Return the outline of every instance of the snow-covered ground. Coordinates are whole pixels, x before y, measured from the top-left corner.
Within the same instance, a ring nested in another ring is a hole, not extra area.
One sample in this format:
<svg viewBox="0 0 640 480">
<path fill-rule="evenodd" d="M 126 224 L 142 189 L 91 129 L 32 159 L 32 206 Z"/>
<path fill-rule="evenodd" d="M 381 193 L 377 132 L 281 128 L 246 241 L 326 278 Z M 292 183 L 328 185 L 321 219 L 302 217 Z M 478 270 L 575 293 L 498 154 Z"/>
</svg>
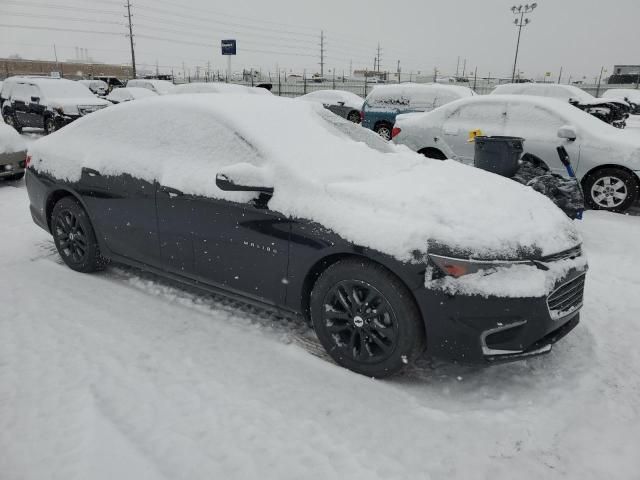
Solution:
<svg viewBox="0 0 640 480">
<path fill-rule="evenodd" d="M 300 323 L 178 287 L 150 275 L 116 266 L 98 275 L 81 275 L 62 265 L 47 234 L 31 223 L 24 183 L 0 184 L 0 303 L 0 476 L 1 480 L 33 479 L 300 479 L 514 479 L 634 479 L 640 470 L 640 277 L 640 217 L 590 212 L 580 225 L 590 263 L 581 325 L 547 356 L 518 363 L 481 369 L 422 361 L 404 376 L 385 381 L 370 380 L 335 366 L 323 356 L 310 331 Z"/>
</svg>

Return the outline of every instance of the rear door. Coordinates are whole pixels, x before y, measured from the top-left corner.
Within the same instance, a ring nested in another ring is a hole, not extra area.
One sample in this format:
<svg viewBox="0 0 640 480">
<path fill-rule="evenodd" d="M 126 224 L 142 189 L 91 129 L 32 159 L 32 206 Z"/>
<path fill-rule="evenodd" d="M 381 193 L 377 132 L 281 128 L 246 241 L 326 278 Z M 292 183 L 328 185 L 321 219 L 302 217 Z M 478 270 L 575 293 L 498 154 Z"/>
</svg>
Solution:
<svg viewBox="0 0 640 480">
<path fill-rule="evenodd" d="M 32 120 L 29 111 L 29 105 L 31 101 L 31 94 L 36 92 L 31 84 L 20 83 L 14 86 L 12 94 L 12 107 L 16 118 L 20 126 L 31 127 Z"/>
<path fill-rule="evenodd" d="M 449 116 L 443 125 L 443 139 L 452 151 L 456 160 L 473 166 L 475 150 L 475 144 L 469 141 L 471 131 L 481 130 L 483 135 L 491 136 L 504 135 L 507 115 L 506 102 L 498 101 L 465 104 L 461 106 Z"/>
</svg>

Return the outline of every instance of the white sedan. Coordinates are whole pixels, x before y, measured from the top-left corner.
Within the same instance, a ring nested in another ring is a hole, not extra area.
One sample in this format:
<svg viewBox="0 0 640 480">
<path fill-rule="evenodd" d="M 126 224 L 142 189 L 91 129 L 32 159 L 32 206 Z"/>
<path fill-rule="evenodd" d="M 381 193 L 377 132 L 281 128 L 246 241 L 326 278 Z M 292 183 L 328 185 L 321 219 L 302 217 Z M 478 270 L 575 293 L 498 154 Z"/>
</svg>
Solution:
<svg viewBox="0 0 640 480">
<path fill-rule="evenodd" d="M 592 208 L 613 211 L 625 211 L 637 200 L 640 181 L 640 137 L 634 132 L 617 129 L 566 103 L 551 99 L 522 95 L 489 95 L 472 97 L 451 103 L 427 113 L 410 114 L 399 116 L 394 129 L 395 141 L 429 157 L 442 159 L 449 158 L 472 165 L 474 161 L 474 143 L 469 142 L 470 132 L 480 129 L 485 136 L 513 136 L 525 138 L 524 150 L 543 160 L 556 174 L 568 175 L 558 156 L 555 147 L 564 146 L 570 155 L 577 176 L 582 182 L 587 204 Z"/>
</svg>

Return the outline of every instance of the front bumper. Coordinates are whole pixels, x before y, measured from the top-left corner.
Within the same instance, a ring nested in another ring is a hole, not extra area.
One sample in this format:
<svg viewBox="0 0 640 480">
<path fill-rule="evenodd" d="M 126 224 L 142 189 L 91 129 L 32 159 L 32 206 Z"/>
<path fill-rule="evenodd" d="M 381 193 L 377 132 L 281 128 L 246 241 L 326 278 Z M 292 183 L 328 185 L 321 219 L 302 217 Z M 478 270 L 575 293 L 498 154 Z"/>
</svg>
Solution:
<svg viewBox="0 0 640 480">
<path fill-rule="evenodd" d="M 443 291 L 423 289 L 415 294 L 426 324 L 428 350 L 432 356 L 463 363 L 484 364 L 512 361 L 547 353 L 551 350 L 551 346 L 579 324 L 579 312 L 581 307 L 585 272 L 574 270 L 556 284 L 556 289 L 548 297 L 520 298 L 485 297 L 478 295 L 452 295 Z M 555 308 L 566 297 L 575 303 L 568 308 L 551 309 L 549 305 Z"/>
<path fill-rule="evenodd" d="M 19 152 L 0 154 L 0 178 L 10 177 L 25 172 L 25 166 L 26 152 L 23 151 Z"/>
</svg>

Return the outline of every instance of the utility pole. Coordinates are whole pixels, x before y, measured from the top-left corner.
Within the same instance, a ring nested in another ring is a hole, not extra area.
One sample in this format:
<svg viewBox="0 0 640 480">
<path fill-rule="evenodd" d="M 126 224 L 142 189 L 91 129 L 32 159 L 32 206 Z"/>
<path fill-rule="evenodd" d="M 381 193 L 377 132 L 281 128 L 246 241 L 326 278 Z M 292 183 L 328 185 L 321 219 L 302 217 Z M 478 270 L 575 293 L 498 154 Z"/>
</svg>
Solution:
<svg viewBox="0 0 640 480">
<path fill-rule="evenodd" d="M 603 74 L 605 71 L 604 67 L 605 66 L 601 67 L 600 76 L 599 74 L 598 80 L 596 94 L 596 95 L 594 96 L 599 97 L 600 90 L 601 86 L 601 82 Z"/>
<path fill-rule="evenodd" d="M 466 74 L 466 67 L 467 59 L 465 58 L 464 60 L 462 76 L 464 78 Z"/>
<path fill-rule="evenodd" d="M 460 60 L 460 56 L 458 56 L 457 58 L 456 75 L 456 79 L 459 75 L 459 70 Z"/>
<path fill-rule="evenodd" d="M 379 72 L 381 68 L 380 60 L 381 56 L 381 51 L 380 44 L 378 41 L 377 54 L 377 71 Z"/>
<path fill-rule="evenodd" d="M 134 38 L 132 26 L 131 5 L 130 0 L 127 0 L 127 5 L 126 3 L 127 10 L 128 26 L 129 32 L 128 36 L 130 40 L 131 57 L 132 67 L 132 74 L 134 79 L 137 77 L 135 55 L 134 42 Z"/>
<path fill-rule="evenodd" d="M 350 76 L 349 74 L 350 78 L 353 74 L 353 65 L 352 67 L 353 63 L 351 59 L 350 61 L 349 68 Z"/>
<path fill-rule="evenodd" d="M 563 70 L 563 67 L 561 66 L 559 74 L 558 81 L 557 83 L 560 84 L 561 82 Z"/>
<path fill-rule="evenodd" d="M 515 80 L 516 70 L 521 34 L 522 28 L 526 26 L 530 23 L 530 19 L 525 17 L 526 14 L 530 14 L 537 7 L 537 3 L 532 3 L 530 6 L 529 4 L 522 6 L 524 5 L 515 6 L 511 7 L 511 11 L 517 17 L 514 21 L 514 25 L 518 26 L 518 32 L 517 43 L 514 62 L 512 77 L 512 84 Z M 519 19 L 517 18 L 519 15 Z"/>
<path fill-rule="evenodd" d="M 157 58 L 156 61 L 156 79 L 159 75 L 159 64 Z"/>
<path fill-rule="evenodd" d="M 397 63 L 397 71 L 398 83 L 401 83 L 401 75 L 400 60 L 398 60 Z"/>
<path fill-rule="evenodd" d="M 320 75 L 322 80 L 324 77 L 324 63 L 325 65 L 324 58 L 325 53 L 324 46 L 324 35 L 323 30 L 321 30 L 320 45 Z"/>
<path fill-rule="evenodd" d="M 473 89 L 474 91 L 476 90 L 477 82 L 477 67 L 476 65 L 474 72 L 474 85 Z"/>
</svg>

